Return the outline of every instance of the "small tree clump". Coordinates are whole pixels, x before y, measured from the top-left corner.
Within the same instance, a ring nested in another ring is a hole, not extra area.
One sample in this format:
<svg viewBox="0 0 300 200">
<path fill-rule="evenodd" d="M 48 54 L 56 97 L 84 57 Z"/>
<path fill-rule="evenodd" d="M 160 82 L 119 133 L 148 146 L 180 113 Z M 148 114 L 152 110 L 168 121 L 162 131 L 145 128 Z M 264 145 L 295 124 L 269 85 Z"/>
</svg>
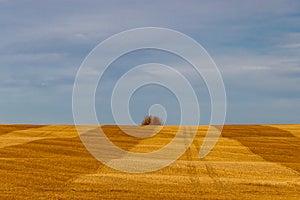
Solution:
<svg viewBox="0 0 300 200">
<path fill-rule="evenodd" d="M 161 119 L 159 117 L 155 116 L 154 116 L 149 115 L 145 117 L 141 124 L 142 125 L 163 125 L 163 123 Z"/>
</svg>

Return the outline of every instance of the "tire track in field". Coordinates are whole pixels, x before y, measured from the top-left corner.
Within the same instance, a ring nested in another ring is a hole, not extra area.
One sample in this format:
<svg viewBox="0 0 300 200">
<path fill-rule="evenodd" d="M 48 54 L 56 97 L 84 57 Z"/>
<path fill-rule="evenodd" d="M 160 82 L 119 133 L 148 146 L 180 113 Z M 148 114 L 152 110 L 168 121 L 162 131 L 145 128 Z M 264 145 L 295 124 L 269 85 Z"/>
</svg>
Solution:
<svg viewBox="0 0 300 200">
<path fill-rule="evenodd" d="M 212 163 L 211 163 L 205 159 L 205 157 L 201 159 L 204 163 L 207 174 L 212 180 L 214 184 L 217 187 L 213 187 L 221 194 L 227 195 L 226 196 L 227 198 L 232 199 L 236 198 L 235 194 L 233 193 L 231 189 L 228 189 L 227 185 L 223 182 L 221 181 L 220 176 L 215 170 Z M 218 132 L 220 131 L 222 131 L 220 127 L 221 126 L 217 126 L 211 125 L 212 127 L 210 128 L 214 128 L 217 133 L 214 134 L 210 136 L 207 135 L 206 134 L 204 139 L 210 139 L 206 137 L 222 137 L 221 133 Z M 194 141 L 196 145 L 199 149 L 198 153 L 202 147 L 198 142 L 196 139 Z M 211 144 L 217 145 L 218 139 L 213 139 Z M 217 142 L 214 144 L 213 140 Z M 210 143 L 205 143 L 208 144 Z"/>
<path fill-rule="evenodd" d="M 192 144 L 188 147 L 188 143 L 186 139 L 184 140 L 187 150 L 184 155 L 185 155 L 187 163 L 186 167 L 187 166 L 189 174 L 189 178 L 192 185 L 196 190 L 197 192 L 197 188 L 202 186 L 198 184 L 201 183 L 201 179 L 203 178 L 198 170 L 197 166 L 194 164 L 197 162 L 201 162 L 205 167 L 206 173 L 211 180 L 212 180 L 214 185 L 213 189 L 218 193 L 226 195 L 228 199 L 234 199 L 235 197 L 234 192 L 233 192 L 229 189 L 228 188 L 226 184 L 221 181 L 220 176 L 215 170 L 213 166 L 213 164 L 208 161 L 205 160 L 205 158 L 199 159 L 199 152 L 201 148 L 201 144 L 199 144 L 198 139 L 199 135 L 203 135 L 198 133 L 195 137 Z M 184 132 L 190 135 L 186 136 L 190 138 L 191 138 L 193 134 L 189 131 Z M 218 127 L 213 126 L 213 128 L 216 128 L 216 131 L 220 131 Z M 199 132 L 201 128 L 205 128 L 200 126 L 199 126 L 197 131 Z M 219 134 L 213 134 L 212 138 L 213 137 L 214 137 Z M 206 132 L 207 134 L 207 129 Z"/>
<path fill-rule="evenodd" d="M 143 146 L 146 144 L 141 144 L 141 142 L 148 140 L 148 138 L 144 139 L 138 139 L 134 137 L 129 136 L 121 130 L 116 126 L 103 126 L 103 128 L 104 132 L 108 131 L 112 131 L 113 133 L 113 137 L 109 137 L 109 134 L 106 134 L 112 142 L 113 143 L 124 150 L 132 152 L 139 152 L 139 145 Z M 187 147 L 187 139 L 186 137 L 192 137 L 188 135 L 187 135 L 183 140 L 187 150 L 183 155 L 187 154 L 188 167 L 189 165 L 190 169 L 189 171 L 193 174 L 196 175 L 197 171 L 196 170 L 196 166 L 192 164 L 192 158 L 193 156 L 190 149 L 188 148 Z M 160 140 L 169 139 L 171 140 L 170 136 L 174 137 L 173 132 L 172 134 L 165 132 L 164 134 L 164 130 L 161 131 L 162 135 L 155 138 L 157 136 L 155 136 L 153 141 L 155 144 L 155 140 Z M 113 173 L 117 172 L 115 170 L 111 169 L 105 165 L 99 165 L 99 167 L 96 173 L 100 173 L 104 170 L 105 171 L 109 170 Z M 90 130 L 90 132 L 86 134 L 92 133 L 95 130 Z M 185 130 L 185 133 L 189 134 L 189 132 Z M 149 141 L 145 143 L 147 144 L 145 145 L 150 144 Z M 193 181 L 192 174 L 191 177 L 191 181 Z M 115 141 L 117 137 L 119 141 Z M 126 154 L 125 152 L 123 156 L 126 156 L 127 152 Z M 153 139 L 153 138 L 150 138 L 150 140 Z M 158 149 L 162 148 L 160 147 L 161 148 L 156 148 Z M 135 128 L 137 127 L 132 127 Z M 193 145 L 192 143 L 191 146 Z"/>
<path fill-rule="evenodd" d="M 186 151 L 184 154 L 186 156 L 187 160 L 187 165 L 189 174 L 189 178 L 191 182 L 194 186 L 198 187 L 198 181 L 199 177 L 197 176 L 198 172 L 197 173 L 197 168 L 193 163 L 193 157 L 191 148 L 193 148 L 193 145 L 196 144 L 196 145 L 195 149 L 198 145 L 196 138 L 198 136 L 196 135 L 194 139 L 194 140 L 190 146 L 188 146 L 188 142 L 185 136 L 184 139 L 184 143 L 187 150 Z M 189 136 L 186 136 L 190 138 L 192 137 L 192 133 L 188 131 L 186 131 L 184 132 Z"/>
</svg>

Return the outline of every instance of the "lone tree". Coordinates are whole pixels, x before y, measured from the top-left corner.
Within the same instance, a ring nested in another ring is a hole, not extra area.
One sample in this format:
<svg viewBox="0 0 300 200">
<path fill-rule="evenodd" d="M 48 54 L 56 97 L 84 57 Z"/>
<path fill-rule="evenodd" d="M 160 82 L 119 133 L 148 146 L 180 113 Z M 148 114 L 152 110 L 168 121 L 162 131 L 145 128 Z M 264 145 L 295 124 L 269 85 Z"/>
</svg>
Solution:
<svg viewBox="0 0 300 200">
<path fill-rule="evenodd" d="M 149 115 L 145 117 L 141 124 L 142 125 L 163 125 L 163 123 L 161 119 L 159 117 L 155 116 L 154 116 Z"/>
</svg>

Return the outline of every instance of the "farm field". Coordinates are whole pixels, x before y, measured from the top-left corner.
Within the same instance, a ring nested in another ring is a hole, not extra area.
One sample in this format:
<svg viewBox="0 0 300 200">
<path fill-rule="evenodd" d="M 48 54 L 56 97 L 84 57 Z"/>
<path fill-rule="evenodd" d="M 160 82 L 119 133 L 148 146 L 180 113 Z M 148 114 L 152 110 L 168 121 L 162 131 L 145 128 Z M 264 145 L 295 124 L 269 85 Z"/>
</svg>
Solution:
<svg viewBox="0 0 300 200">
<path fill-rule="evenodd" d="M 111 169 L 95 159 L 85 148 L 78 135 L 75 126 L 69 125 L 0 125 L 0 199 L 202 199 L 300 199 L 300 125 L 225 125 L 222 134 L 214 148 L 209 155 L 202 159 L 197 156 L 207 130 L 208 126 L 199 126 L 197 134 L 190 148 L 176 161 L 169 166 L 155 172 L 132 174 Z M 170 142 L 178 130 L 178 126 L 164 126 L 161 132 L 150 138 L 138 139 L 124 134 L 118 126 L 108 125 L 102 127 L 105 133 L 113 143 L 125 150 L 133 152 L 149 152 L 157 150 Z M 122 127 L 131 130 L 141 131 L 141 127 L 129 126 Z"/>
</svg>

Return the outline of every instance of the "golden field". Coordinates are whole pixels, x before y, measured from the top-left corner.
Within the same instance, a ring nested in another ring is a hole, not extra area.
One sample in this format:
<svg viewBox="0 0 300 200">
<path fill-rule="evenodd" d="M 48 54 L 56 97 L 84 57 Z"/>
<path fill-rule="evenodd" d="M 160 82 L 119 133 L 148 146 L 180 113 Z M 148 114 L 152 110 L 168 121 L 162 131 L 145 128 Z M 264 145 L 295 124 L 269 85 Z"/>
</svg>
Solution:
<svg viewBox="0 0 300 200">
<path fill-rule="evenodd" d="M 86 150 L 79 137 L 73 125 L 0 125 L 0 199 L 202 199 L 300 199 L 300 125 L 226 125 L 216 145 L 209 155 L 202 159 L 197 156 L 208 127 L 199 125 L 197 134 L 190 148 L 176 161 L 169 166 L 155 172 L 132 174 L 111 169 L 98 161 Z M 170 142 L 178 130 L 177 126 L 166 126 L 155 136 L 143 139 L 139 139 L 126 135 L 116 126 L 103 126 L 103 130 L 113 143 L 128 151 L 137 152 L 148 152 L 157 150 Z M 142 129 L 132 126 L 128 126 L 124 128 L 140 131 Z"/>
</svg>

